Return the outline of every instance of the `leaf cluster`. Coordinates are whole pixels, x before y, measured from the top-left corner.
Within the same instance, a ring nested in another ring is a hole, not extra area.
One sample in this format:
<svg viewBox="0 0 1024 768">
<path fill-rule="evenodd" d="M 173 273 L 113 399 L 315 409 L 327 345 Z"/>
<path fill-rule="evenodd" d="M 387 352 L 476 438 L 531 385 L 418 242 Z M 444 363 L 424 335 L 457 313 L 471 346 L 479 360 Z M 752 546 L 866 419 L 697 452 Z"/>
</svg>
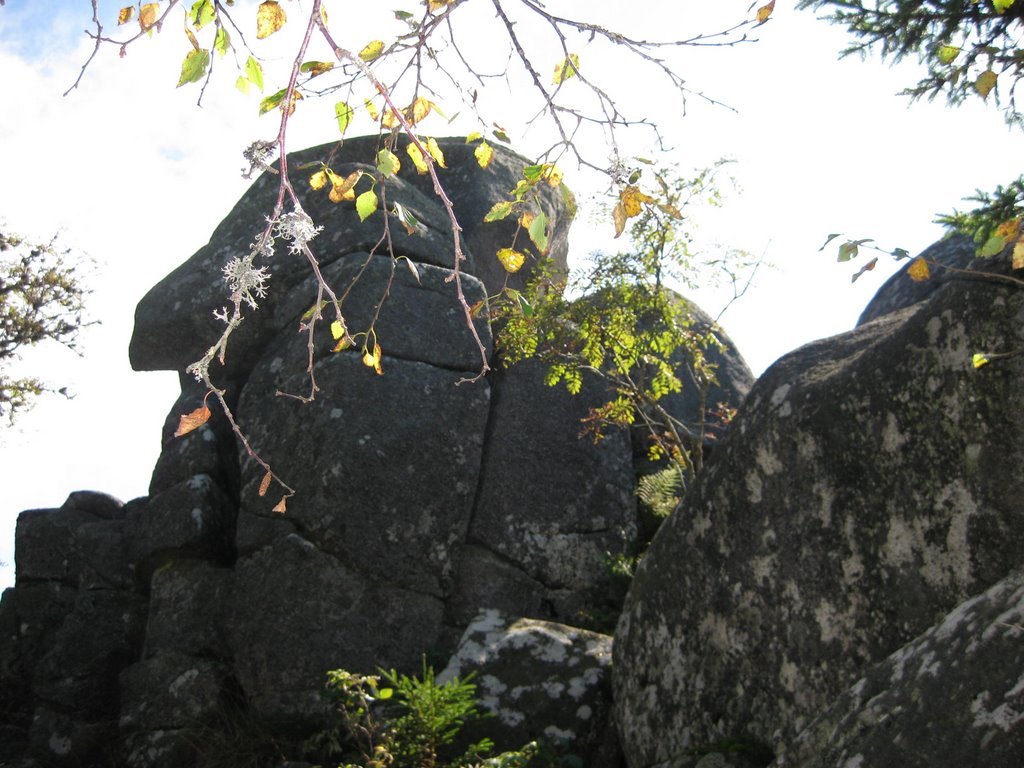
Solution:
<svg viewBox="0 0 1024 768">
<path fill-rule="evenodd" d="M 1024 174 L 1004 187 L 1000 185 L 991 193 L 979 189 L 966 200 L 977 204 L 971 210 L 964 212 L 957 211 L 939 216 L 935 221 L 955 231 L 970 236 L 976 244 L 979 256 L 990 256 L 999 253 L 1010 243 L 1020 244 L 1024 235 L 1021 231 L 1021 223 L 1024 218 Z"/>
<path fill-rule="evenodd" d="M 328 672 L 324 695 L 331 704 L 336 720 L 332 727 L 315 735 L 306 744 L 307 751 L 326 759 L 341 760 L 341 768 L 470 768 L 527 768 L 538 753 L 537 745 L 532 743 L 519 750 L 490 756 L 494 744 L 486 739 L 462 748 L 454 746 L 464 725 L 482 717 L 477 708 L 475 697 L 476 686 L 467 678 L 454 678 L 443 684 L 437 682 L 433 669 L 424 662 L 422 677 L 416 678 L 391 670 L 375 675 L 360 675 L 341 669 Z"/>
<path fill-rule="evenodd" d="M 800 0 L 798 7 L 830 8 L 827 20 L 847 27 L 857 40 L 842 53 L 861 53 L 879 47 L 883 57 L 898 61 L 912 54 L 927 67 L 927 75 L 903 92 L 911 97 L 932 99 L 941 94 L 954 106 L 975 95 L 987 99 L 992 92 L 1008 123 L 1024 126 L 1024 116 L 1016 104 L 1016 89 L 1024 73 L 1024 3 L 1020 0 L 925 0 Z"/>
<path fill-rule="evenodd" d="M 57 250 L 54 240 L 44 244 L 30 242 L 16 235 L 0 231 L 0 417 L 13 418 L 14 413 L 30 405 L 33 398 L 48 388 L 37 377 L 11 378 L 2 368 L 17 359 L 23 349 L 51 339 L 75 350 L 79 332 L 84 323 L 84 297 L 87 293 L 69 257 L 70 252 Z"/>
</svg>

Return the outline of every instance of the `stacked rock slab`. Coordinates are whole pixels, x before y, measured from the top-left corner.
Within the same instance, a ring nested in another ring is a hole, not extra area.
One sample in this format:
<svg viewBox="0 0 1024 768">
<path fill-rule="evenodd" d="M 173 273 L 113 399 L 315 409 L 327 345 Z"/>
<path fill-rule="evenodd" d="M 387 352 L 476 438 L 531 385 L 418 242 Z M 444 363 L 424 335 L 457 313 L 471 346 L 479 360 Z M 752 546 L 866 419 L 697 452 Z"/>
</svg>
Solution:
<svg viewBox="0 0 1024 768">
<path fill-rule="evenodd" d="M 679 512 L 663 524 L 637 574 L 617 629 L 613 670 L 622 737 L 631 767 L 686 765 L 688 757 L 728 741 L 770 759 L 875 664 L 915 640 L 966 599 L 995 584 L 1024 564 L 1024 475 L 1024 406 L 1020 385 L 1024 367 L 1024 293 L 994 277 L 948 280 L 923 300 L 900 309 L 899 302 L 855 331 L 805 346 L 778 361 L 754 386 L 724 445 L 717 450 Z M 1001 275 L 1009 273 L 1008 257 L 972 262 L 973 270 Z M 971 361 L 976 352 L 1013 353 L 976 370 Z M 998 706 L 978 689 L 977 712 Z M 944 703 L 931 700 L 928 714 L 943 719 Z M 935 656 L 934 671 L 961 680 Z M 855 690 L 845 712 L 863 704 Z"/>
<path fill-rule="evenodd" d="M 317 397 L 311 404 L 277 394 L 309 394 L 307 338 L 299 329 L 317 294 L 305 259 L 290 255 L 283 240 L 269 263 L 270 293 L 232 336 L 225 363 L 210 367 L 248 441 L 296 491 L 283 515 L 272 511 L 281 489 L 259 495 L 263 473 L 216 407 L 209 422 L 180 438 L 172 437 L 180 416 L 199 408 L 207 393 L 183 370 L 219 337 L 221 326 L 212 313 L 226 303 L 222 264 L 249 251 L 277 197 L 278 175 L 261 175 L 200 251 L 157 285 L 139 304 L 130 352 L 135 369 L 179 371 L 182 393 L 168 414 L 149 496 L 84 516 L 73 499 L 58 512 L 26 513 L 19 527 L 16 588 L 5 595 L 0 615 L 5 641 L 2 673 L 21 709 L 9 726 L 24 747 L 49 762 L 73 764 L 82 759 L 141 768 L 188 765 L 198 744 L 214 745 L 226 731 L 275 736 L 279 749 L 324 725 L 323 681 L 329 668 L 371 673 L 382 667 L 418 674 L 424 655 L 439 667 L 481 608 L 556 623 L 593 626 L 619 608 L 609 602 L 609 556 L 629 551 L 636 534 L 633 454 L 628 434 L 612 434 L 598 445 L 579 438 L 580 419 L 605 393 L 592 384 L 576 399 L 543 385 L 541 370 L 528 365 L 500 371 L 484 311 L 475 321 L 483 358 L 455 294 L 451 224 L 427 180 L 408 163 L 387 185 L 388 206 L 398 203 L 421 223 L 414 235 L 392 217 L 393 255 L 378 247 L 384 213 L 360 221 L 351 203 L 333 204 L 301 178 L 325 163 L 339 176 L 360 169 L 372 174 L 377 138 L 307 149 L 288 158 L 303 209 L 324 229 L 312 243 L 323 274 L 345 298 L 345 317 L 350 333 L 373 332 L 383 351 L 380 376 L 362 363 L 360 349 L 331 352 L 334 340 L 325 326 L 314 339 Z M 492 253 L 512 240 L 515 223 L 483 224 L 483 215 L 515 186 L 527 161 L 499 147 L 489 169 L 480 169 L 462 139 L 440 140 L 449 168 L 439 172 L 462 225 L 461 287 L 470 305 L 500 290 L 506 276 Z M 110 651 L 102 670 L 83 669 L 71 691 L 56 675 L 75 659 L 74 641 L 91 620 Z M 565 269 L 568 220 L 558 191 L 545 188 L 540 205 L 553 223 L 550 255 L 558 269 Z M 722 381 L 737 405 L 751 379 L 741 357 L 730 353 L 735 382 Z M 103 721 L 106 756 L 86 751 L 93 723 Z M 58 558 L 34 541 L 63 540 L 76 557 Z M 484 357 L 498 369 L 475 383 Z M 108 626 L 116 610 L 126 623 L 120 635 Z M 72 739 L 62 722 L 89 727 Z M 81 712 L 70 701 L 103 708 Z M 510 279 L 521 287 L 529 267 Z"/>
</svg>

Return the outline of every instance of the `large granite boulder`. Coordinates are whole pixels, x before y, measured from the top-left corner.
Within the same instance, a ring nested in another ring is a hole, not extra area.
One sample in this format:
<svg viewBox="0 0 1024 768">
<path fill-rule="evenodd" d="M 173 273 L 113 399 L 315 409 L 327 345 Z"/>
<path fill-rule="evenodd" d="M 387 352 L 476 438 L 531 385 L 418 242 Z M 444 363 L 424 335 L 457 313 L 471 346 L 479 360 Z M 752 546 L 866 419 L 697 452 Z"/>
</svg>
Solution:
<svg viewBox="0 0 1024 768">
<path fill-rule="evenodd" d="M 512 242 L 515 222 L 483 223 L 484 214 L 521 179 L 526 160 L 499 147 L 489 169 L 480 169 L 463 140 L 441 140 L 450 168 L 438 170 L 460 220 L 466 257 L 459 282 L 467 303 L 485 306 L 469 327 L 456 290 L 450 223 L 427 177 L 417 176 L 410 162 L 387 185 L 388 204 L 398 202 L 423 224 L 416 234 L 391 220 L 392 251 L 380 244 L 384 213 L 360 222 L 350 203 L 335 205 L 301 178 L 325 162 L 338 174 L 371 169 L 377 137 L 293 153 L 288 160 L 304 208 L 323 229 L 313 242 L 322 275 L 338 290 L 354 347 L 337 351 L 327 322 L 310 339 L 303 317 L 318 295 L 307 261 L 280 247 L 270 262 L 270 293 L 231 337 L 225 366 L 210 365 L 233 415 L 229 419 L 185 370 L 221 333 L 212 311 L 225 304 L 222 264 L 247 252 L 274 204 L 279 177 L 269 172 L 256 181 L 202 248 L 139 303 L 130 354 L 135 368 L 177 370 L 183 393 L 168 413 L 149 496 L 121 504 L 97 495 L 77 494 L 60 510 L 26 512 L 18 525 L 18 583 L 0 603 L 0 700 L 13 714 L 0 716 L 0 731 L 39 758 L 66 763 L 95 758 L 96 743 L 133 768 L 167 768 L 196 760 L 196 744 L 215 740 L 221 718 L 245 724 L 294 758 L 303 739 L 326 723 L 322 689 L 327 670 L 420 672 L 423 658 L 447 659 L 472 619 L 488 608 L 558 627 L 563 646 L 589 642 L 587 629 L 612 627 L 623 597 L 610 562 L 632 553 L 637 535 L 635 476 L 642 471 L 627 432 L 610 432 L 600 444 L 580 438 L 580 419 L 609 396 L 595 379 L 576 397 L 546 386 L 536 365 L 502 369 L 496 358 L 485 302 L 507 278 L 492 252 Z M 544 185 L 537 203 L 552 221 L 550 257 L 564 270 L 568 221 L 560 191 Z M 746 391 L 750 372 L 736 353 L 724 396 L 736 405 Z M 275 482 L 267 494 L 255 450 L 294 491 L 284 513 L 274 511 L 284 492 Z M 213 417 L 183 437 L 173 437 L 180 418 L 207 403 Z M 380 344 L 380 372 L 363 364 L 363 352 Z M 679 418 L 691 418 L 692 405 L 678 401 Z M 580 741 L 593 747 L 602 725 Z M 509 282 L 522 287 L 529 264 Z"/>
<path fill-rule="evenodd" d="M 1024 348 L 1024 294 L 994 280 L 948 280 L 926 300 L 887 314 L 853 332 L 807 345 L 776 362 L 753 387 L 728 437 L 712 457 L 680 509 L 660 529 L 639 568 L 616 632 L 614 678 L 623 742 L 632 768 L 671 764 L 682 756 L 729 740 L 772 752 L 788 742 L 870 667 L 921 634 L 962 601 L 994 584 L 1024 562 L 1024 474 L 1023 355 L 1004 357 L 976 370 L 971 363 L 975 352 L 1014 352 Z M 1009 270 L 998 258 L 980 268 Z"/>
<path fill-rule="evenodd" d="M 904 768 L 960 768 L 977 764 L 990 768 L 1017 768 L 1024 764 L 1024 575 L 1017 571 L 982 594 L 958 606 L 940 622 L 872 668 L 811 723 L 776 762 L 772 768 L 831 768 L 835 766 L 900 766 Z"/>
</svg>

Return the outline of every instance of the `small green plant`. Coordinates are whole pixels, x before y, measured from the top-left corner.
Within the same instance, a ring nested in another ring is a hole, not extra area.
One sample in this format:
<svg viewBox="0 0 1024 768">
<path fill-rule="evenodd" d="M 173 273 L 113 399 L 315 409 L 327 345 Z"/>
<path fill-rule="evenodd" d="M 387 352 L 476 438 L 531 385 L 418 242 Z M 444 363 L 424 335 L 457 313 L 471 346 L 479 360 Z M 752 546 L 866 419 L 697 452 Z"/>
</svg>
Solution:
<svg viewBox="0 0 1024 768">
<path fill-rule="evenodd" d="M 336 724 L 306 741 L 306 752 L 325 761 L 332 760 L 341 768 L 507 768 L 527 768 L 537 753 L 537 745 L 531 742 L 519 750 L 490 755 L 494 744 L 487 738 L 463 748 L 454 746 L 464 724 L 483 717 L 478 710 L 475 698 L 476 686 L 467 678 L 456 678 L 438 685 L 432 668 L 424 662 L 422 679 L 382 670 L 380 675 L 359 675 L 341 669 L 328 672 L 325 694 L 336 715 Z"/>
</svg>

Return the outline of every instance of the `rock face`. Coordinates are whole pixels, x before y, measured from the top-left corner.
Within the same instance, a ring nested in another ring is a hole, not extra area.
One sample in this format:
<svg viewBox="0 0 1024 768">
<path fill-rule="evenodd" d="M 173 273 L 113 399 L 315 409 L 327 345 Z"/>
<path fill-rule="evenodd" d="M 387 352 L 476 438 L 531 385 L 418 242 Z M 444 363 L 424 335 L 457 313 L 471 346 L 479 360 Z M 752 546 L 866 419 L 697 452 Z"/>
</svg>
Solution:
<svg viewBox="0 0 1024 768">
<path fill-rule="evenodd" d="M 936 625 L 868 671 L 809 726 L 774 764 L 778 768 L 821 768 L 850 765 L 926 768 L 984 765 L 990 768 L 1015 768 L 1024 762 L 1024 576 L 1017 571 L 979 596 L 961 604 Z"/>
<path fill-rule="evenodd" d="M 384 214 L 360 222 L 350 203 L 335 206 L 298 176 L 300 164 L 326 162 L 342 176 L 376 154 L 375 140 L 362 139 L 292 154 L 289 162 L 306 211 L 325 228 L 313 242 L 323 275 L 345 296 L 344 313 L 351 334 L 370 333 L 382 347 L 381 376 L 362 363 L 359 349 L 330 353 L 334 341 L 326 327 L 313 339 L 317 396 L 310 404 L 277 394 L 309 395 L 308 339 L 298 330 L 317 293 L 304 262 L 280 244 L 271 264 L 270 294 L 232 336 L 225 366 L 210 367 L 250 445 L 295 489 L 284 514 L 271 512 L 281 493 L 259 494 L 264 473 L 218 409 L 205 425 L 174 439 L 179 417 L 201 406 L 206 392 L 183 374 L 181 395 L 168 414 L 149 496 L 125 504 L 97 495 L 75 495 L 59 510 L 26 512 L 18 523 L 17 584 L 0 606 L 3 736 L 20 745 L 10 756 L 32 755 L 69 766 L 83 760 L 145 768 L 187 765 L 223 721 L 222 731 L 273 734 L 279 751 L 324 725 L 325 704 L 319 695 L 329 668 L 372 673 L 380 666 L 418 674 L 423 657 L 446 659 L 473 618 L 486 608 L 543 622 L 572 645 L 617 613 L 608 558 L 630 551 L 636 537 L 635 476 L 638 470 L 628 434 L 612 434 L 599 444 L 578 439 L 580 417 L 607 397 L 594 386 L 575 398 L 543 385 L 541 370 L 526 364 L 462 385 L 481 370 L 482 360 L 454 291 L 450 224 L 427 182 L 408 167 L 386 187 L 389 204 L 399 203 L 423 225 L 414 237 L 392 218 L 393 254 L 378 246 Z M 265 173 L 234 208 L 206 245 L 140 301 L 130 353 L 133 367 L 184 371 L 221 333 L 211 312 L 225 302 L 221 268 L 227 259 L 247 253 L 276 197 L 277 176 Z M 486 173 L 460 139 L 440 141 L 451 170 L 441 173 L 464 229 L 462 288 L 469 304 L 486 300 L 506 279 L 492 252 L 510 241 L 513 224 L 483 225 L 483 215 L 517 183 L 526 160 L 500 148 Z M 557 190 L 546 190 L 540 204 L 554 223 L 551 256 L 564 268 L 567 222 Z M 721 384 L 735 406 L 747 390 L 751 373 L 733 352 Z M 593 747 L 606 724 L 607 699 L 593 709 L 596 728 L 579 741 Z M 485 318 L 475 323 L 487 360 L 493 360 L 491 332 Z"/>
<path fill-rule="evenodd" d="M 885 314 L 853 332 L 808 345 L 781 359 L 758 380 L 723 446 L 717 449 L 680 509 L 660 528 L 636 576 L 616 633 L 613 669 L 622 740 L 631 767 L 685 764 L 682 757 L 730 740 L 768 755 L 784 746 L 877 662 L 911 642 L 967 598 L 995 584 L 1024 563 L 1024 474 L 1024 403 L 1020 386 L 1024 357 L 1015 354 L 975 370 L 971 359 L 974 352 L 1016 352 L 1024 347 L 1024 293 L 989 279 L 948 280 L 924 301 Z M 978 713 L 999 707 L 995 690 L 977 701 Z M 1008 270 L 1007 262 L 997 259 L 972 265 L 979 270 Z M 942 705 L 932 703 L 931 716 L 942 717 Z"/>
</svg>

